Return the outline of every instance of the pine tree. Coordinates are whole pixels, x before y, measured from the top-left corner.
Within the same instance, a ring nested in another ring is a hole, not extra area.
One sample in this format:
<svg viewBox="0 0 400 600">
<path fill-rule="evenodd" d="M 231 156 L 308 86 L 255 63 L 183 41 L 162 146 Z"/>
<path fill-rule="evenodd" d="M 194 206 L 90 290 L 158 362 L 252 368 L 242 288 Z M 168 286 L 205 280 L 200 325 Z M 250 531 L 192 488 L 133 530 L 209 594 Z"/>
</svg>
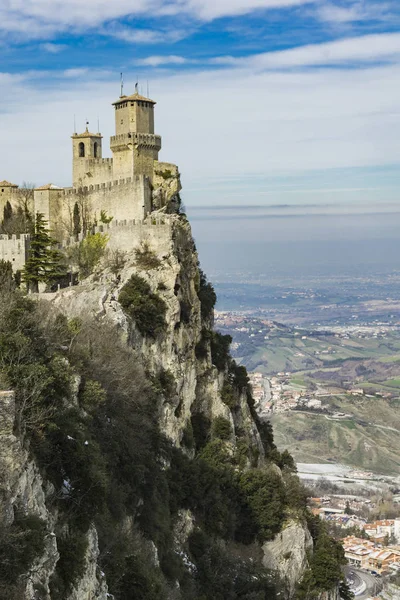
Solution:
<svg viewBox="0 0 400 600">
<path fill-rule="evenodd" d="M 8 221 L 10 221 L 11 220 L 13 216 L 13 212 L 12 207 L 9 201 L 7 201 L 4 207 L 3 212 L 3 225 L 6 225 Z"/>
<path fill-rule="evenodd" d="M 81 226 L 81 222 L 80 211 L 78 203 L 74 203 L 73 216 L 73 234 L 77 240 L 82 230 Z"/>
<path fill-rule="evenodd" d="M 63 258 L 62 254 L 54 247 L 57 243 L 49 234 L 43 214 L 37 213 L 35 221 L 35 228 L 31 240 L 28 259 L 23 270 L 23 279 L 31 291 L 37 293 L 39 289 L 39 282 L 48 283 L 66 274 L 65 266 L 62 264 Z"/>
</svg>

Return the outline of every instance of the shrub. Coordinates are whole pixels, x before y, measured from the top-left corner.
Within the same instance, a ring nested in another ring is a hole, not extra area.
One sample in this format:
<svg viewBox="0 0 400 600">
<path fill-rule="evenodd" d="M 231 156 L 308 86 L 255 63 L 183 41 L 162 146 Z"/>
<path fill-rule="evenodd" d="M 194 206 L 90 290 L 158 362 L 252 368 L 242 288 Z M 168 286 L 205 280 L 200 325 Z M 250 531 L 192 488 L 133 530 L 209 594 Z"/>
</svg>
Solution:
<svg viewBox="0 0 400 600">
<path fill-rule="evenodd" d="M 6 586 L 15 584 L 21 575 L 26 574 L 35 559 L 43 554 L 45 546 L 45 538 L 46 530 L 45 523 L 35 515 L 22 515 L 17 513 L 11 527 L 0 526 L 0 586 Z"/>
<path fill-rule="evenodd" d="M 168 370 L 162 369 L 158 376 L 158 380 L 163 394 L 167 399 L 171 399 L 176 395 L 177 391 L 177 385 L 174 377 L 172 373 Z"/>
<path fill-rule="evenodd" d="M 97 233 L 88 235 L 77 245 L 71 248 L 69 252 L 69 261 L 78 265 L 80 274 L 82 277 L 86 277 L 93 273 L 95 268 L 103 257 L 105 253 L 105 249 L 108 241 L 108 236 L 101 233 Z"/>
<path fill-rule="evenodd" d="M 163 300 L 156 294 L 151 292 L 149 284 L 142 278 L 134 274 L 121 290 L 118 300 L 124 310 L 134 321 L 142 335 L 146 335 L 154 338 L 166 329 L 166 325 L 165 317 L 166 313 L 166 306 Z"/>
<path fill-rule="evenodd" d="M 232 337 L 229 335 L 223 335 L 217 332 L 212 332 L 211 339 L 211 351 L 212 363 L 216 366 L 219 371 L 223 371 L 227 368 L 230 356 L 229 352 L 230 346 L 232 342 Z"/>
<path fill-rule="evenodd" d="M 149 243 L 146 241 L 141 242 L 141 246 L 135 249 L 135 253 L 136 265 L 141 269 L 146 270 L 150 270 L 158 268 L 161 264 L 161 262 L 154 251 L 151 249 Z"/>
<path fill-rule="evenodd" d="M 209 438 L 210 434 L 211 426 L 211 422 L 203 413 L 199 412 L 200 413 L 194 413 L 191 417 L 191 421 L 192 427 L 195 443 L 196 450 L 201 450 L 206 444 Z"/>
<path fill-rule="evenodd" d="M 4 291 L 11 291 L 14 287 L 13 274 L 12 265 L 10 261 L 0 260 L 0 288 Z"/>
<path fill-rule="evenodd" d="M 222 402 L 228 406 L 231 410 L 236 408 L 238 405 L 238 396 L 233 387 L 230 383 L 226 382 L 223 386 L 221 393 L 221 398 Z"/>
<path fill-rule="evenodd" d="M 194 447 L 195 443 L 194 434 L 192 425 L 191 421 L 188 421 L 183 431 L 182 438 L 182 443 L 186 448 L 191 449 Z"/>
<path fill-rule="evenodd" d="M 195 351 L 196 358 L 200 360 L 205 360 L 208 356 L 208 347 L 212 336 L 212 332 L 206 329 L 202 329 L 200 341 L 196 344 Z"/>
<path fill-rule="evenodd" d="M 198 295 L 201 305 L 201 314 L 203 319 L 206 319 L 210 317 L 216 303 L 217 297 L 214 289 L 211 283 L 208 282 L 206 276 L 200 268 L 199 270 L 200 278 L 199 282 L 199 286 Z"/>
<path fill-rule="evenodd" d="M 262 471 L 257 469 L 253 469 L 241 475 L 239 482 L 240 488 L 246 499 L 249 505 L 259 529 L 259 538 L 261 542 L 270 539 L 280 530 L 284 515 L 285 497 L 284 485 L 280 476 L 272 470 L 268 471 Z"/>
<path fill-rule="evenodd" d="M 232 430 L 230 421 L 219 415 L 212 423 L 212 430 L 213 436 L 222 440 L 229 440 L 232 434 Z"/>
<path fill-rule="evenodd" d="M 52 597 L 63 597 L 64 593 L 70 591 L 73 585 L 84 575 L 86 566 L 86 553 L 88 546 L 87 534 L 78 530 L 71 532 L 66 535 L 57 537 L 57 545 L 60 556 L 59 561 L 57 562 L 55 575 L 52 582 Z"/>
<path fill-rule="evenodd" d="M 107 261 L 107 265 L 113 275 L 116 276 L 121 272 L 125 265 L 127 261 L 126 252 L 117 249 L 112 251 L 108 254 Z"/>
</svg>

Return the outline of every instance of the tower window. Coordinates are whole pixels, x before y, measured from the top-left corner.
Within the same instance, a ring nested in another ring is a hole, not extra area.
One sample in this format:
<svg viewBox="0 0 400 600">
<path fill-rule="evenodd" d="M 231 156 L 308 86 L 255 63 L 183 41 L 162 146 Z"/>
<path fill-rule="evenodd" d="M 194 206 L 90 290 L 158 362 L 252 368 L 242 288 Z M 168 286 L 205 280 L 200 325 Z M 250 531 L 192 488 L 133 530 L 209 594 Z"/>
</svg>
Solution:
<svg viewBox="0 0 400 600">
<path fill-rule="evenodd" d="M 98 154 L 98 146 L 97 142 L 94 142 L 93 150 L 94 154 L 94 158 L 97 158 Z"/>
<path fill-rule="evenodd" d="M 82 142 L 80 142 L 79 145 L 79 157 L 85 157 L 85 144 Z"/>
</svg>

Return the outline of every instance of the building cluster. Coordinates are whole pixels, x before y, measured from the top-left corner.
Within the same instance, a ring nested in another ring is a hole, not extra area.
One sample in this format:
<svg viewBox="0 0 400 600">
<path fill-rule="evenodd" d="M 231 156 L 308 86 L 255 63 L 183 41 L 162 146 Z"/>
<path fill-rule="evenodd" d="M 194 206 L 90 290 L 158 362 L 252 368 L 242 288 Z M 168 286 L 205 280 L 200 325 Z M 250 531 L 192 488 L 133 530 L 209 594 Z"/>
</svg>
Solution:
<svg viewBox="0 0 400 600">
<path fill-rule="evenodd" d="M 258 372 L 249 373 L 250 381 L 256 406 L 262 413 L 281 413 L 293 410 L 300 409 L 320 410 L 322 407 L 322 401 L 312 392 L 303 390 L 299 391 L 294 389 L 290 386 L 290 372 L 280 372 L 275 376 L 271 377 L 267 377 Z"/>
<path fill-rule="evenodd" d="M 51 183 L 34 189 L 32 210 L 34 214 L 41 213 L 48 223 L 53 236 L 61 244 L 66 244 L 74 236 L 85 230 L 85 222 L 100 223 L 102 215 L 113 219 L 113 225 L 142 224 L 150 213 L 163 209 L 180 192 L 179 172 L 175 164 L 158 162 L 158 154 L 161 148 L 161 137 L 154 133 L 154 101 L 139 94 L 137 89 L 131 96 L 122 95 L 113 105 L 115 110 L 115 135 L 110 138 L 111 159 L 102 156 L 102 136 L 100 132 L 95 133 L 89 132 L 88 123 L 84 132 L 72 134 L 72 187 L 64 188 Z M 0 235 L 0 257 L 11 262 L 14 270 L 22 269 L 29 249 L 29 235 Z M 0 183 L 0 215 L 19 210 L 20 189 L 16 185 L 5 180 Z M 117 227 L 110 235 L 118 236 Z"/>
<path fill-rule="evenodd" d="M 375 574 L 380 575 L 399 572 L 400 568 L 400 546 L 394 545 L 384 547 L 370 540 L 349 536 L 342 540 L 345 556 L 349 564 L 357 568 L 363 569 Z"/>
</svg>

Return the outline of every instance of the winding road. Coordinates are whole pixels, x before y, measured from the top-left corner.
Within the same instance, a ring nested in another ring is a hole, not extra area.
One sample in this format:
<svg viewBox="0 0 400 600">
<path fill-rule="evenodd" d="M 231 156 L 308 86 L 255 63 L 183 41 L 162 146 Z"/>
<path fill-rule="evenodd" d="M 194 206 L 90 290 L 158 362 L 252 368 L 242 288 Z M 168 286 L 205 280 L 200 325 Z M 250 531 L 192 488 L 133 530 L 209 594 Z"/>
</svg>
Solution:
<svg viewBox="0 0 400 600">
<path fill-rule="evenodd" d="M 345 572 L 347 581 L 351 589 L 355 595 L 355 600 L 366 600 L 371 597 L 375 596 L 382 590 L 382 582 L 380 578 L 378 578 L 363 570 L 349 566 L 345 568 Z"/>
</svg>

